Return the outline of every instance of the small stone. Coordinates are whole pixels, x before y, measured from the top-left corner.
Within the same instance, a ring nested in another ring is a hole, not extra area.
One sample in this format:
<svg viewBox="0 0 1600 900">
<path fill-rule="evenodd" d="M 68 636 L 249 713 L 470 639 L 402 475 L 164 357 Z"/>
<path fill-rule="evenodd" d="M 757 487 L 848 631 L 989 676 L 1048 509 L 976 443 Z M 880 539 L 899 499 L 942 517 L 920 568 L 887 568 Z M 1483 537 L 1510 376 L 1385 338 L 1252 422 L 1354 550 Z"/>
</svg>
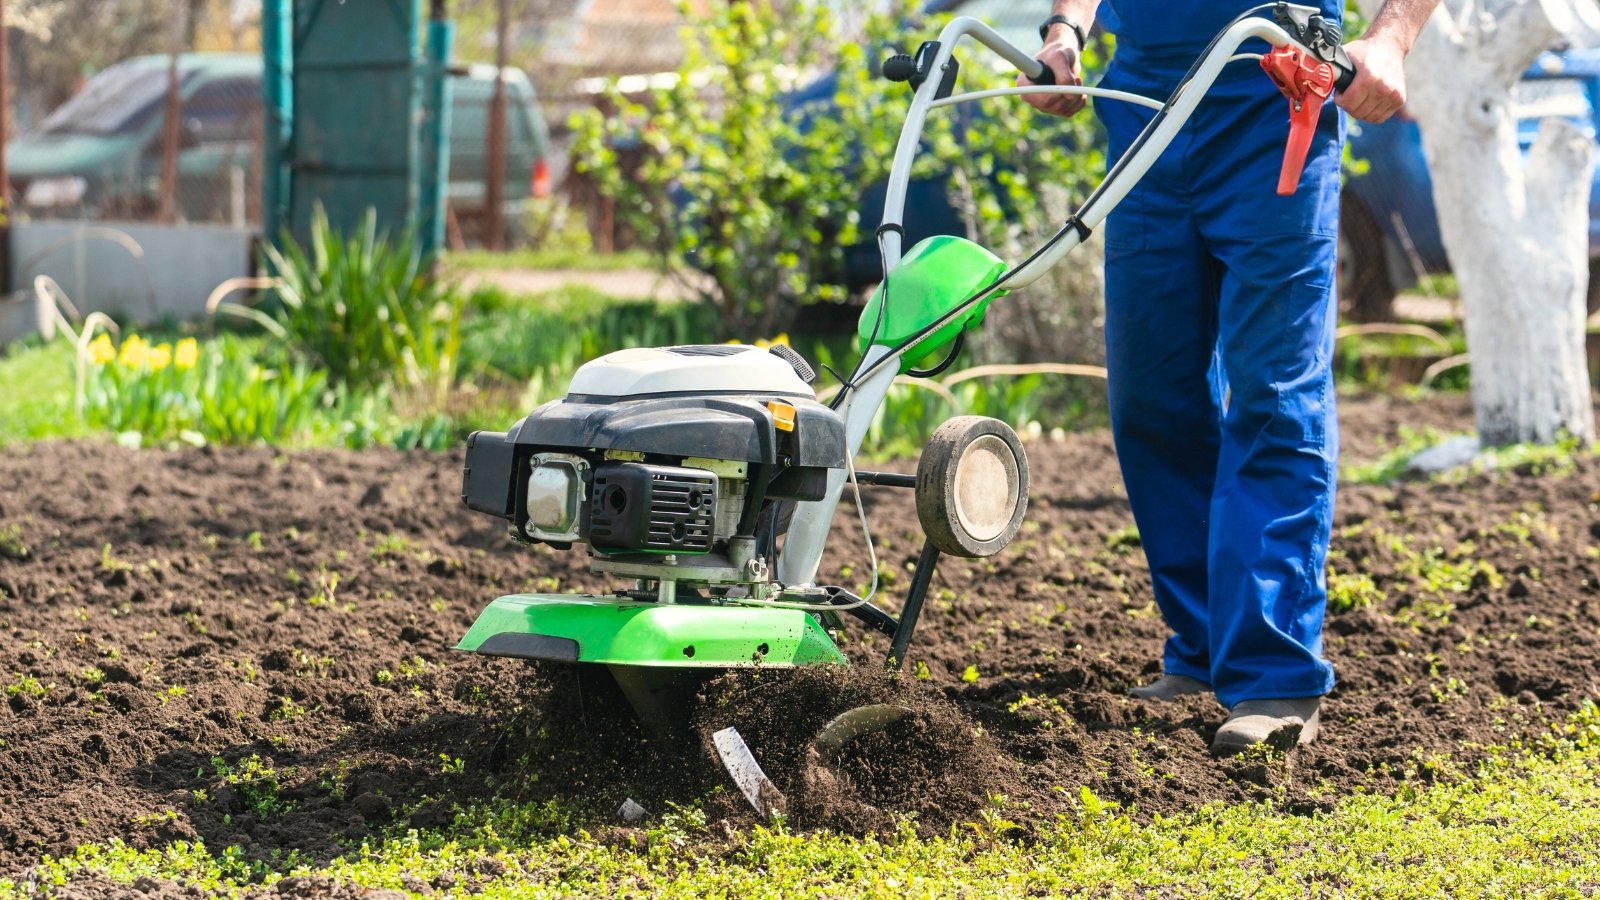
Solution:
<svg viewBox="0 0 1600 900">
<path fill-rule="evenodd" d="M 624 800 L 619 810 L 619 816 L 626 823 L 633 824 L 643 820 L 648 814 L 647 810 L 630 798 Z"/>
<path fill-rule="evenodd" d="M 1478 439 L 1470 435 L 1462 435 L 1444 441 L 1418 453 L 1406 463 L 1406 474 L 1410 476 L 1427 476 L 1466 466 L 1476 458 L 1480 450 Z"/>
</svg>

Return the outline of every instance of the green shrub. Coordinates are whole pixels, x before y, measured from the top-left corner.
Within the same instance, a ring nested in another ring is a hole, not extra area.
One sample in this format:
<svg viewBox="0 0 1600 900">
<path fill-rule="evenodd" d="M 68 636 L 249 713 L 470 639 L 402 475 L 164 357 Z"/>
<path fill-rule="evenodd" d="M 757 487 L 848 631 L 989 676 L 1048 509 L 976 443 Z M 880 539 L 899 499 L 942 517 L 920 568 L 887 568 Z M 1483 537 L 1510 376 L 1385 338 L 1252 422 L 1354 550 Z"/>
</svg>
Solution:
<svg viewBox="0 0 1600 900">
<path fill-rule="evenodd" d="M 281 249 L 270 246 L 265 250 L 266 268 L 281 282 L 275 292 L 277 301 L 262 311 L 227 303 L 221 308 L 259 323 L 337 383 L 363 389 L 390 383 L 439 397 L 452 386 L 458 365 L 463 301 L 456 289 L 431 275 L 431 262 L 409 232 L 393 238 L 378 232 L 375 213 L 369 212 L 363 227 L 353 235 L 341 235 L 332 228 L 320 207 L 314 215 L 308 248 L 285 236 Z"/>
<path fill-rule="evenodd" d="M 668 263 L 688 259 L 715 283 L 705 297 L 737 325 L 767 334 L 787 324 L 798 304 L 843 299 L 843 291 L 833 284 L 842 263 L 842 248 L 860 239 L 862 231 L 856 219 L 862 187 L 884 176 L 899 127 L 888 92 L 894 86 L 872 76 L 865 49 L 842 39 L 832 13 L 820 3 L 718 3 L 686 29 L 687 51 L 676 82 L 636 104 L 614 91 L 609 100 L 616 114 L 587 111 L 575 117 L 575 168 L 595 179 L 603 193 L 615 198 L 625 223 Z M 839 73 L 834 108 L 807 121 L 786 110 L 786 95 L 804 79 L 831 67 Z"/>
<path fill-rule="evenodd" d="M 675 84 L 634 103 L 614 91 L 609 114 L 591 110 L 575 118 L 575 166 L 615 200 L 621 219 L 670 265 L 685 263 L 710 274 L 706 298 L 742 336 L 767 335 L 793 326 L 803 304 L 842 299 L 843 249 L 869 239 L 876 222 L 860 222 L 859 211 L 866 188 L 885 179 L 910 97 L 906 88 L 875 75 L 877 60 L 936 35 L 942 16 L 907 27 L 907 3 L 868 21 L 860 43 L 842 40 L 826 6 L 811 2 L 715 4 L 686 31 L 692 45 Z M 969 236 L 1016 262 L 1051 235 L 1104 169 L 1094 118 L 1054 119 L 1009 96 L 931 114 L 915 177 L 946 179 L 953 204 L 967 219 Z M 1030 316 L 990 315 L 996 335 L 983 358 L 1093 362 L 1099 355 L 1099 266 L 1063 266 L 1030 298 L 1006 300 L 1008 307 L 1038 307 Z M 1008 85 L 1016 74 L 985 49 L 964 41 L 959 92 Z M 811 115 L 790 110 L 786 93 L 828 69 L 837 74 L 834 91 Z"/>
</svg>

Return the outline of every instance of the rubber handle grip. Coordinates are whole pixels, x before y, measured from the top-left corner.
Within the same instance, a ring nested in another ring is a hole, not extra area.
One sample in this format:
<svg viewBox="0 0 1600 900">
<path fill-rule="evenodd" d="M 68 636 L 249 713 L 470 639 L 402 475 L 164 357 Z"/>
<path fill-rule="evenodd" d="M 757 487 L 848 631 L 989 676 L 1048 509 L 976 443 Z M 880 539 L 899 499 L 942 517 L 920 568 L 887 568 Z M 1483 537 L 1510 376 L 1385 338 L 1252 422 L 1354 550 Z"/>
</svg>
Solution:
<svg viewBox="0 0 1600 900">
<path fill-rule="evenodd" d="M 1056 84 L 1055 74 L 1053 69 L 1048 65 L 1041 62 L 1040 65 L 1041 72 L 1037 75 L 1029 75 L 1030 80 L 1036 85 L 1041 86 L 1052 86 Z M 1022 73 L 1026 75 L 1029 73 Z"/>
<path fill-rule="evenodd" d="M 1336 92 L 1341 92 L 1345 90 L 1352 84 L 1356 77 L 1357 73 L 1354 65 L 1341 65 L 1337 62 L 1333 64 L 1336 75 L 1334 86 Z"/>
<path fill-rule="evenodd" d="M 1348 88 L 1356 78 L 1357 72 L 1355 65 L 1350 59 L 1342 46 L 1337 46 L 1334 53 L 1334 58 L 1330 64 L 1334 70 L 1335 76 L 1334 88 L 1335 92 L 1341 92 Z"/>
</svg>

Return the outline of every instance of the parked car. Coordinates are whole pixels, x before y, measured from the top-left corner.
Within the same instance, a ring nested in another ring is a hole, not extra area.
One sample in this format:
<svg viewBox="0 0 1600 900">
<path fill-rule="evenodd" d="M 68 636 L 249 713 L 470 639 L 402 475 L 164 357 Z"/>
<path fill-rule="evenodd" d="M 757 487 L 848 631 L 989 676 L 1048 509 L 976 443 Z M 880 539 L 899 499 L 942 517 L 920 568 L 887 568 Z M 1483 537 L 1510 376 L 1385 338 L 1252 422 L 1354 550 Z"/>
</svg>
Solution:
<svg viewBox="0 0 1600 900">
<path fill-rule="evenodd" d="M 19 214 L 96 218 L 147 218 L 158 208 L 169 56 L 142 56 L 115 64 L 89 80 L 81 91 L 8 146 L 9 171 Z M 178 215 L 186 221 L 241 221 L 258 194 L 262 123 L 261 58 L 257 54 L 194 54 L 180 56 L 180 141 L 177 200 Z M 475 65 L 453 74 L 448 197 L 458 217 L 471 218 L 481 213 L 485 199 L 487 118 L 495 73 L 493 65 Z M 505 220 L 518 222 L 529 197 L 549 194 L 549 137 L 533 86 L 522 71 L 508 68 L 504 75 L 508 98 Z"/>
<path fill-rule="evenodd" d="M 1381 125 L 1353 124 L 1349 144 L 1351 158 L 1366 162 L 1367 172 L 1348 178 L 1341 195 L 1340 284 L 1344 305 L 1353 318 L 1372 320 L 1388 318 L 1396 292 L 1414 285 L 1421 275 L 1450 271 L 1433 203 L 1432 186 L 1416 121 L 1402 114 Z M 1542 54 L 1514 89 L 1513 106 L 1518 118 L 1518 139 L 1524 154 L 1528 153 L 1544 117 L 1563 117 L 1595 135 L 1595 108 L 1600 102 L 1600 49 L 1573 49 Z M 1590 309 L 1594 310 L 1600 297 L 1600 167 L 1596 168 L 1591 192 L 1589 235 L 1591 280 Z"/>
</svg>

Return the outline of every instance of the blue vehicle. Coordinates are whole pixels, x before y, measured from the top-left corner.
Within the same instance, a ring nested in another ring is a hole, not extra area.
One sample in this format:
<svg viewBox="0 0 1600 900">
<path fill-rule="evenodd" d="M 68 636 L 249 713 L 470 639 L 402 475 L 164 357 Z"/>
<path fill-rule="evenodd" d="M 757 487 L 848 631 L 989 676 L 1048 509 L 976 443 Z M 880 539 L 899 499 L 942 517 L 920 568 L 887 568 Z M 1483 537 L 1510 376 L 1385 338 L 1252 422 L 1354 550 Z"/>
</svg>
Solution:
<svg viewBox="0 0 1600 900">
<path fill-rule="evenodd" d="M 1347 313 L 1353 319 L 1371 321 L 1389 318 L 1395 293 L 1415 284 L 1421 275 L 1449 272 L 1450 268 L 1440 234 L 1418 123 L 1402 114 L 1381 125 L 1352 123 L 1349 145 L 1352 158 L 1368 163 L 1368 172 L 1347 179 L 1341 199 L 1340 289 Z M 1596 106 L 1600 99 L 1600 49 L 1572 49 L 1543 54 L 1522 78 L 1512 102 L 1518 117 L 1518 137 L 1524 154 L 1531 147 L 1544 117 L 1569 118 L 1594 135 Z M 1600 302 L 1596 260 L 1600 260 L 1600 170 L 1597 166 L 1590 204 L 1589 244 L 1591 249 L 1590 311 Z"/>
</svg>

